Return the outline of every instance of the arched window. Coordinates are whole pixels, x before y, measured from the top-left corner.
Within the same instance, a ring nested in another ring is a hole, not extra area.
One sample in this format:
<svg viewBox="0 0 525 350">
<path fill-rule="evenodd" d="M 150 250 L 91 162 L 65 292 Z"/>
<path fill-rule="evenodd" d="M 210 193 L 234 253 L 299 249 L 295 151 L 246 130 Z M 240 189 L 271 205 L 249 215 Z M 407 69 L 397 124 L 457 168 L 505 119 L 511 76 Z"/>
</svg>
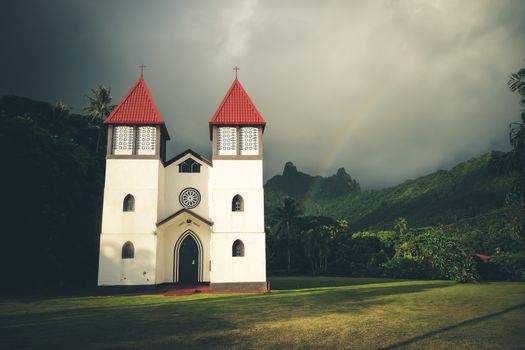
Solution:
<svg viewBox="0 0 525 350">
<path fill-rule="evenodd" d="M 243 257 L 245 253 L 244 246 L 243 242 L 241 240 L 237 239 L 238 240 L 235 240 L 232 246 L 232 256 L 235 257 Z"/>
<path fill-rule="evenodd" d="M 133 212 L 135 208 L 135 200 L 133 196 L 134 195 L 129 194 L 124 198 L 123 205 L 123 211 L 126 212 Z"/>
<path fill-rule="evenodd" d="M 243 198 L 239 195 L 235 195 L 232 200 L 232 211 L 236 212 L 243 211 L 244 211 L 244 203 Z"/>
<path fill-rule="evenodd" d="M 134 257 L 134 246 L 132 242 L 128 241 L 123 245 L 122 250 L 122 259 L 133 259 Z"/>
</svg>

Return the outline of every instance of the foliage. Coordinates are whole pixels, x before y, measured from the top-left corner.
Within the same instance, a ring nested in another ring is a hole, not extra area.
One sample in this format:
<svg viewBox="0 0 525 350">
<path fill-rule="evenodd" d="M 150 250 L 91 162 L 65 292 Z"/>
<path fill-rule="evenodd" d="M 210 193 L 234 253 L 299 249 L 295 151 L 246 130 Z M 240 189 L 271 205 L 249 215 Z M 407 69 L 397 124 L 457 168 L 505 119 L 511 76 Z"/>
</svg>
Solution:
<svg viewBox="0 0 525 350">
<path fill-rule="evenodd" d="M 0 98 L 0 148 L 10 151 L 4 153 L 4 163 L 10 165 L 3 169 L 4 197 L 9 199 L 9 205 L 4 207 L 4 245 L 8 248 L 1 254 L 5 266 L 12 266 L 5 271 L 11 288 L 21 288 L 26 286 L 93 285 L 96 279 L 104 164 L 104 157 L 98 157 L 91 152 L 97 131 L 85 117 L 69 113 L 70 109 L 63 103 L 51 105 L 11 96 Z"/>
<path fill-rule="evenodd" d="M 508 83 L 510 90 L 517 93 L 520 97 L 520 104 L 522 108 L 521 113 L 521 120 L 518 122 L 514 122 L 509 125 L 509 137 L 512 148 L 511 157 L 511 164 L 515 170 L 519 171 L 519 175 L 513 184 L 513 188 L 506 198 L 506 203 L 511 212 L 511 224 L 512 232 L 516 239 L 520 242 L 522 246 L 525 245 L 525 67 L 516 72 L 512 73 Z"/>
<path fill-rule="evenodd" d="M 475 268 L 470 254 L 457 238 L 446 234 L 441 228 L 429 228 L 421 233 L 417 234 L 409 240 L 401 243 L 396 250 L 394 258 L 385 265 L 385 275 L 395 277 L 418 278 L 420 277 L 438 279 L 444 278 L 463 282 L 472 281 L 475 277 Z"/>
<path fill-rule="evenodd" d="M 91 90 L 92 96 L 86 96 L 88 100 L 88 104 L 84 107 L 83 111 L 91 118 L 91 120 L 98 129 L 97 137 L 97 141 L 96 145 L 95 152 L 98 152 L 102 131 L 103 130 L 102 123 L 105 119 L 108 116 L 115 106 L 111 105 L 112 99 L 111 92 L 111 88 L 102 84 L 97 87 Z"/>
<path fill-rule="evenodd" d="M 482 269 L 484 279 L 491 280 L 525 281 L 525 253 L 510 253 L 502 252 L 492 256 L 490 261 L 486 263 L 480 263 L 484 265 Z"/>
<path fill-rule="evenodd" d="M 393 256 L 396 242 L 398 237 L 397 233 L 393 231 L 380 231 L 376 232 L 366 231 L 364 232 L 358 232 L 351 235 L 352 239 L 349 254 L 351 262 L 350 265 L 350 272 L 352 276 L 382 276 L 382 265 Z"/>
<path fill-rule="evenodd" d="M 313 275 L 327 273 L 329 267 L 329 263 L 336 239 L 339 234 L 347 229 L 347 224 L 344 220 L 340 221 L 336 221 L 328 217 L 304 217 L 300 226 L 301 226 L 301 241 L 306 256 L 310 263 L 311 271 Z"/>
<path fill-rule="evenodd" d="M 290 197 L 284 197 L 283 206 L 277 209 L 277 211 L 274 217 L 275 222 L 273 231 L 278 239 L 286 242 L 287 252 L 287 270 L 289 274 L 291 270 L 291 250 L 296 241 L 298 232 L 298 225 L 299 217 L 302 213 L 302 210 L 294 199 Z"/>
</svg>

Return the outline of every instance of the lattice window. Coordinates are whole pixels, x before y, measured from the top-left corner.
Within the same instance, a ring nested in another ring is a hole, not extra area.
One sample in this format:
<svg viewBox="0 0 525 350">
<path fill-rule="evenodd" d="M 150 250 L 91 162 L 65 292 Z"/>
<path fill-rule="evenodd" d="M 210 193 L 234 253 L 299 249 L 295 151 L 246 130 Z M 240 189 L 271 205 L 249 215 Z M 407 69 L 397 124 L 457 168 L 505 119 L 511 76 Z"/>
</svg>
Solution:
<svg viewBox="0 0 525 350">
<path fill-rule="evenodd" d="M 112 145 L 113 151 L 131 151 L 133 148 L 133 127 L 127 126 L 115 126 L 113 129 L 113 136 Z"/>
<path fill-rule="evenodd" d="M 156 128 L 151 126 L 141 126 L 137 128 L 136 135 L 136 145 L 137 153 L 147 153 L 142 151 L 151 151 L 149 153 L 154 152 L 156 148 Z"/>
<path fill-rule="evenodd" d="M 241 142 L 241 150 L 258 150 L 258 128 L 254 127 L 242 127 L 241 130 L 240 134 Z"/>
<path fill-rule="evenodd" d="M 219 127 L 217 134 L 217 143 L 219 151 L 235 151 L 236 149 L 237 140 L 236 127 Z"/>
</svg>

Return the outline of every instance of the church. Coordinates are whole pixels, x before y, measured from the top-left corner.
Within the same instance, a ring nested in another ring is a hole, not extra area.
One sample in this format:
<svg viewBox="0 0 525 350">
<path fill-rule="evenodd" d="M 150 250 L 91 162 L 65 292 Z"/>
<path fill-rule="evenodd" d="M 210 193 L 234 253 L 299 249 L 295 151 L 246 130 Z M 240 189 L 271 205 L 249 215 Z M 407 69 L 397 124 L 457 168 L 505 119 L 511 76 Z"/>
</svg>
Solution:
<svg viewBox="0 0 525 350">
<path fill-rule="evenodd" d="M 170 159 L 166 159 L 166 142 L 171 138 L 164 119 L 159 113 L 142 74 L 104 122 L 108 129 L 105 181 L 100 245 L 98 286 L 140 286 L 166 284 L 193 285 L 208 283 L 211 290 L 221 291 L 250 290 L 266 290 L 265 238 L 263 176 L 263 134 L 266 123 L 236 76 L 225 96 L 208 124 L 212 151 L 211 161 L 189 149 Z"/>
</svg>

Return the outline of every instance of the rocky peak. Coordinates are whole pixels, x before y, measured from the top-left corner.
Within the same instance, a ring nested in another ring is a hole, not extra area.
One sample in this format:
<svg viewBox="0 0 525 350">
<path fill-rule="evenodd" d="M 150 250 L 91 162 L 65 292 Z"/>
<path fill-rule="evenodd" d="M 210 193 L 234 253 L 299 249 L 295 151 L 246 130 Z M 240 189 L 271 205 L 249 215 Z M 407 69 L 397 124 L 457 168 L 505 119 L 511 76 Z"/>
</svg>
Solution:
<svg viewBox="0 0 525 350">
<path fill-rule="evenodd" d="M 294 175 L 298 173 L 297 168 L 293 163 L 289 161 L 289 162 L 286 163 L 283 172 L 283 176 L 287 176 Z"/>
</svg>

